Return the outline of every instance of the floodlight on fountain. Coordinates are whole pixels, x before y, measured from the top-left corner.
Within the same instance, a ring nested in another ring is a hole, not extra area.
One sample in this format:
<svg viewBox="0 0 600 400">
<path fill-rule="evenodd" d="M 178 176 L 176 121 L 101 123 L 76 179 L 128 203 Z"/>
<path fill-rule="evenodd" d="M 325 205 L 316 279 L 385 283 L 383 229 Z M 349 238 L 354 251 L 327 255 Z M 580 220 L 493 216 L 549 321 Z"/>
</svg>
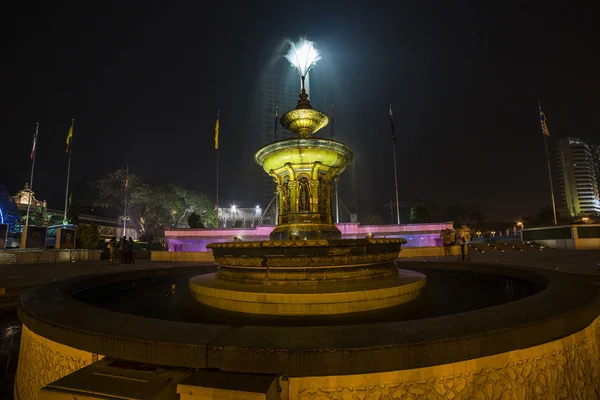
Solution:
<svg viewBox="0 0 600 400">
<path fill-rule="evenodd" d="M 305 78 L 310 70 L 320 58 L 319 52 L 315 48 L 314 43 L 305 39 L 301 39 L 298 43 L 291 43 L 290 49 L 286 56 L 288 60 L 300 75 L 302 83 L 300 98 L 295 109 L 284 114 L 280 119 L 282 126 L 301 136 L 299 137 L 307 138 L 328 124 L 328 118 L 324 113 L 313 109 L 308 98 L 305 87 Z"/>
</svg>

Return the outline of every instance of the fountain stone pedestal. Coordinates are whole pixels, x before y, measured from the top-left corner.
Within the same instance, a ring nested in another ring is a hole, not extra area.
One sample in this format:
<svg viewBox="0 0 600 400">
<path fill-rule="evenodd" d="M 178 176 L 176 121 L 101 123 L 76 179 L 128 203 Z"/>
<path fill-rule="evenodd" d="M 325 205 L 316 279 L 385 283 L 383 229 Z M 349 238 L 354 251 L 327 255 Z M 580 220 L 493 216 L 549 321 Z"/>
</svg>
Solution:
<svg viewBox="0 0 600 400">
<path fill-rule="evenodd" d="M 280 122 L 286 128 L 298 134 L 297 138 L 278 141 L 261 148 L 255 155 L 255 161 L 276 181 L 278 201 L 278 222 L 268 241 L 212 243 L 206 247 L 212 249 L 218 268 L 216 273 L 198 276 L 190 279 L 190 288 L 196 300 L 209 306 L 237 312 L 278 315 L 309 315 L 350 313 L 390 307 L 414 299 L 425 284 L 425 275 L 415 272 L 398 270 L 395 261 L 405 240 L 367 237 L 363 239 L 341 239 L 341 233 L 333 223 L 331 212 L 332 187 L 334 182 L 354 157 L 352 149 L 341 142 L 310 137 L 329 122 L 326 115 L 312 108 L 303 87 L 297 107 L 282 116 Z"/>
</svg>

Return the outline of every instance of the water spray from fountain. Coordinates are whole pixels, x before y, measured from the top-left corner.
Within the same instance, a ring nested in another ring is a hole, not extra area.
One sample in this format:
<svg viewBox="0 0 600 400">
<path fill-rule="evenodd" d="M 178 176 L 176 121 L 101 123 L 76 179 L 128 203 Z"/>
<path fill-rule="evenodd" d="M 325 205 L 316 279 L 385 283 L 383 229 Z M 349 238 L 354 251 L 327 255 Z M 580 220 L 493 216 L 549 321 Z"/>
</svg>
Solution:
<svg viewBox="0 0 600 400">
<path fill-rule="evenodd" d="M 305 90 L 308 94 L 309 90 L 309 71 L 321 57 L 319 52 L 312 41 L 302 38 L 297 43 L 291 42 L 290 44 L 290 48 L 288 52 L 285 56 L 286 58 L 297 71 L 301 78 L 301 90 Z"/>
</svg>

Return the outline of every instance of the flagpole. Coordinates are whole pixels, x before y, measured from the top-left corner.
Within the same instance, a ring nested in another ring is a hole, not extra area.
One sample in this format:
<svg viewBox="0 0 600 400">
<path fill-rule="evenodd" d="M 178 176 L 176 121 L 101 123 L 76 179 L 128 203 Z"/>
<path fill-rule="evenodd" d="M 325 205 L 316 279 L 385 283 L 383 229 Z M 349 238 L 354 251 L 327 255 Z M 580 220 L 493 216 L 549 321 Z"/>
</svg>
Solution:
<svg viewBox="0 0 600 400">
<path fill-rule="evenodd" d="M 547 140 L 547 136 L 549 136 L 549 133 L 547 129 L 547 124 L 545 130 L 544 128 L 545 118 L 545 114 L 542 113 L 541 106 L 541 102 L 542 101 L 538 100 L 538 107 L 542 124 L 542 131 L 544 139 L 545 150 L 546 154 L 548 171 L 549 175 L 549 179 L 551 194 L 551 198 L 553 211 L 554 225 L 557 226 L 557 216 L 556 212 L 555 199 L 553 187 L 553 182 L 551 168 L 551 164 L 549 154 L 549 150 Z"/>
<path fill-rule="evenodd" d="M 66 186 L 65 202 L 63 220 L 63 224 L 67 224 L 68 223 L 67 218 L 67 213 L 69 193 L 70 172 L 71 166 L 72 143 L 72 135 L 69 139 L 69 151 L 67 175 Z M 71 131 L 71 133 L 74 126 L 74 119 L 72 119 Z"/>
<path fill-rule="evenodd" d="M 218 110 L 217 115 L 217 122 L 215 136 L 216 161 L 216 229 L 219 229 L 219 155 L 218 142 L 219 126 L 219 122 L 220 110 Z"/>
<path fill-rule="evenodd" d="M 336 223 L 340 224 L 339 213 L 339 200 L 338 185 L 338 181 L 339 180 L 335 179 L 334 184 L 335 195 L 336 213 Z M 335 127 L 333 104 L 332 104 L 330 109 L 331 121 L 331 139 L 335 141 Z"/>
<path fill-rule="evenodd" d="M 32 194 L 33 192 L 33 182 L 35 162 L 37 150 L 37 140 L 39 129 L 39 123 L 36 123 L 36 130 L 33 143 L 32 156 L 32 163 L 30 181 L 29 188 Z M 26 226 L 28 226 L 30 214 L 31 199 L 32 195 L 30 194 L 28 197 L 28 203 L 26 221 Z"/>
<path fill-rule="evenodd" d="M 279 193 L 277 189 L 277 185 L 276 183 L 275 198 L 275 225 L 278 225 L 278 218 L 280 213 L 279 194 Z M 274 131 L 274 140 L 277 141 L 279 140 L 278 129 L 278 106 L 277 104 L 275 110 Z M 268 205 L 266 210 L 265 208 L 265 212 L 268 208 Z"/>
<path fill-rule="evenodd" d="M 552 178 L 551 167 L 547 139 L 547 135 L 542 135 L 544 136 L 544 140 L 546 155 L 548 167 L 550 186 L 553 211 L 554 224 L 556 227 L 557 223 L 557 218 L 555 202 L 555 198 L 553 188 Z"/>
<path fill-rule="evenodd" d="M 126 176 L 124 192 L 125 191 L 124 205 L 123 226 L 123 236 L 126 236 L 125 231 L 126 231 L 127 211 L 127 202 L 128 182 L 128 177 L 129 167 L 127 163 L 126 172 Z"/>
<path fill-rule="evenodd" d="M 393 162 L 394 166 L 395 188 L 396 206 L 397 220 L 397 224 L 400 225 L 399 202 L 398 180 L 397 173 L 396 147 L 395 132 L 393 118 L 392 110 L 392 106 L 390 103 L 390 111 L 389 109 L 392 133 L 393 145 Z"/>
</svg>

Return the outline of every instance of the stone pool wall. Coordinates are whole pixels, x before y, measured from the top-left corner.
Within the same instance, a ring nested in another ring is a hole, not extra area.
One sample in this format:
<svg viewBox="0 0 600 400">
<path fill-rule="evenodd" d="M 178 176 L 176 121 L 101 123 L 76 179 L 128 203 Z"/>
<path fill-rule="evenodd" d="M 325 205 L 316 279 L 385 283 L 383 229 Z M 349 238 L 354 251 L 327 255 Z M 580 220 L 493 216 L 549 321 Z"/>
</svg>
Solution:
<svg viewBox="0 0 600 400">
<path fill-rule="evenodd" d="M 285 388 L 287 396 L 281 396 L 282 400 L 288 399 L 311 400 L 335 400 L 358 399 L 364 400 L 399 399 L 427 400 L 514 399 L 600 399 L 600 316 L 590 326 L 579 332 L 556 341 L 537 346 L 455 363 L 417 369 L 370 374 L 315 377 L 290 378 L 285 381 L 280 378 L 280 385 Z"/>
</svg>

